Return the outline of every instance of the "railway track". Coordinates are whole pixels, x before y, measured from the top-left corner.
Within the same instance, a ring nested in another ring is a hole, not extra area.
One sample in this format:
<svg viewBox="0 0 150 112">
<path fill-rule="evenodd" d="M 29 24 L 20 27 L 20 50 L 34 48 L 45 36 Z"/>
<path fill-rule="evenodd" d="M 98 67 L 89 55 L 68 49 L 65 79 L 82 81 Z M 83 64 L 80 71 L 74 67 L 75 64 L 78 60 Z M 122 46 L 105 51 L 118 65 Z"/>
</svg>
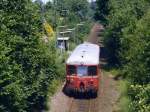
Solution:
<svg viewBox="0 0 150 112">
<path fill-rule="evenodd" d="M 76 99 L 72 98 L 71 101 L 70 105 L 69 110 L 68 112 L 96 112 L 96 99 Z"/>
<path fill-rule="evenodd" d="M 64 94 L 60 92 L 60 94 L 58 94 L 58 97 L 54 99 L 54 103 L 52 106 L 54 111 L 50 111 L 53 112 L 112 112 L 113 110 L 114 103 L 117 102 L 118 97 L 119 99 L 119 94 L 117 89 L 116 86 L 117 83 L 111 78 L 107 75 L 106 74 L 105 76 L 101 70 L 99 86 L 98 97 L 94 98 L 78 98 L 77 100 L 76 96 L 74 97 L 67 96 Z M 88 38 L 87 42 L 90 42 L 94 44 L 98 44 L 100 47 L 104 47 L 100 45 L 104 43 L 102 42 L 101 41 L 101 36 L 98 35 L 100 31 L 100 26 L 95 25 L 91 31 L 91 33 Z M 106 64 L 105 59 L 103 60 L 105 61 L 101 60 L 100 63 L 101 64 L 100 68 L 102 71 L 101 66 Z M 55 100 L 56 99 L 58 100 Z"/>
<path fill-rule="evenodd" d="M 98 101 L 99 103 L 98 98 L 99 100 L 98 96 L 97 98 L 81 99 L 79 99 L 71 98 L 70 101 L 69 111 L 67 112 L 98 112 Z M 92 43 L 95 44 L 99 45 L 99 40 L 98 36 L 101 30 L 102 26 L 98 24 L 95 24 L 93 28 L 90 33 L 89 37 L 88 37 L 87 41 Z"/>
</svg>

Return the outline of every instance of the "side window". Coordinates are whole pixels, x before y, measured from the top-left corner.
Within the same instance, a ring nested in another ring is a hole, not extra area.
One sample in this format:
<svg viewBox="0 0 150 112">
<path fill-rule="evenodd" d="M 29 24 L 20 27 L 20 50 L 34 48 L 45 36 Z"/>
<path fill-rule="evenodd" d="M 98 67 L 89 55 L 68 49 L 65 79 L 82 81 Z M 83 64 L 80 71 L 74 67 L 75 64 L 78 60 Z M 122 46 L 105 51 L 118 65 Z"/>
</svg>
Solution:
<svg viewBox="0 0 150 112">
<path fill-rule="evenodd" d="M 75 75 L 76 73 L 76 66 L 72 65 L 69 65 L 68 68 L 68 75 Z"/>
<path fill-rule="evenodd" d="M 89 76 L 93 76 L 97 75 L 97 66 L 89 66 L 88 69 L 88 74 Z"/>
</svg>

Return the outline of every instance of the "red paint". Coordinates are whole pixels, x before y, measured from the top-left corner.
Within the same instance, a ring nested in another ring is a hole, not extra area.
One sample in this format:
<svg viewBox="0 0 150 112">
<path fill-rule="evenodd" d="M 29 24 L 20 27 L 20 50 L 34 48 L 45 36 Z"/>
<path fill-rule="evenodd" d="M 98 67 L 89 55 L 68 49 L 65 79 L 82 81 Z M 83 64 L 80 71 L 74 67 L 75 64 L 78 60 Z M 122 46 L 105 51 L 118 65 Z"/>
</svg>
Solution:
<svg viewBox="0 0 150 112">
<path fill-rule="evenodd" d="M 97 66 L 97 74 L 94 76 L 83 76 L 81 77 L 76 75 L 78 74 L 73 75 L 69 75 L 68 72 L 68 65 L 66 65 L 66 72 L 67 70 L 66 74 L 67 72 L 66 77 L 66 86 L 71 89 L 76 90 L 80 90 L 82 84 L 83 86 L 84 84 L 84 90 L 87 91 L 91 89 L 97 92 L 99 87 L 99 74 L 100 70 L 99 69 L 99 65 L 83 65 L 86 66 Z M 73 65 L 77 67 L 78 66 L 80 65 Z"/>
</svg>

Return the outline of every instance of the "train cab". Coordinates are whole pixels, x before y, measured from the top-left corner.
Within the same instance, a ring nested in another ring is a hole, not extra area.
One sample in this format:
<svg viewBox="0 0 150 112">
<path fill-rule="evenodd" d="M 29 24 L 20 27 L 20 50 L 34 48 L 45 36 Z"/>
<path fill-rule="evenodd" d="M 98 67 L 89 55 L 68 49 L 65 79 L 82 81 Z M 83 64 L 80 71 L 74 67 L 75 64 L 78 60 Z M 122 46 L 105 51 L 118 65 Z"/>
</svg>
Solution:
<svg viewBox="0 0 150 112">
<path fill-rule="evenodd" d="M 66 63 L 66 89 L 69 91 L 86 92 L 88 92 L 97 93 L 99 86 L 99 58 L 100 50 L 98 45 L 85 42 L 85 43 L 78 45 L 69 57 Z"/>
</svg>

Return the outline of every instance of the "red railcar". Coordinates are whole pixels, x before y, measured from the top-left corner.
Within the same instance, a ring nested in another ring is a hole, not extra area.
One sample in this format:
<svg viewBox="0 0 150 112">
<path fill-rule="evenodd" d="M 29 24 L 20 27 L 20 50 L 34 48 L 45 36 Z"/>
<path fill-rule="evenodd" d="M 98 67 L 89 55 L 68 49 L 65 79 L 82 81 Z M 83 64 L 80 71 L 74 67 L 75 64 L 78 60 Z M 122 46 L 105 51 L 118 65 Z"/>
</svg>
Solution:
<svg viewBox="0 0 150 112">
<path fill-rule="evenodd" d="M 96 94 L 98 94 L 97 93 L 99 86 L 99 58 L 100 50 L 98 45 L 86 42 L 82 44 L 81 44 L 78 46 L 77 46 L 68 59 L 66 63 L 66 90 L 70 92 L 71 91 L 84 92 L 90 92 Z"/>
</svg>

